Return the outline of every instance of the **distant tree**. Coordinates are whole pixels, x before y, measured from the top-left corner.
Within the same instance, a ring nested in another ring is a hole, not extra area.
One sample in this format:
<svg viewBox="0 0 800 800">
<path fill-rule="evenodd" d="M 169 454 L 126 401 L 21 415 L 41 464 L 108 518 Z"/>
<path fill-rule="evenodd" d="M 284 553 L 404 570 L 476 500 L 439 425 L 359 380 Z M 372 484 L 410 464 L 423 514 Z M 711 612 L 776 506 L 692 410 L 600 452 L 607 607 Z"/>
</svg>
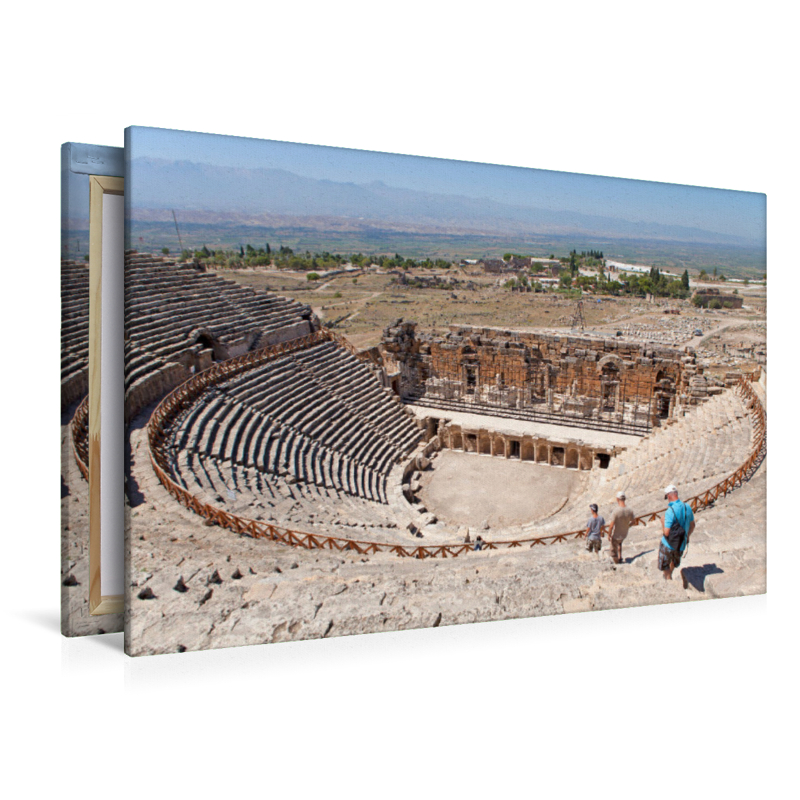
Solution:
<svg viewBox="0 0 800 800">
<path fill-rule="evenodd" d="M 555 255 L 551 253 L 549 257 L 550 260 L 554 260 L 555 259 Z"/>
<path fill-rule="evenodd" d="M 762 276 L 762 279 L 765 283 L 767 279 L 767 275 L 765 272 Z"/>
<path fill-rule="evenodd" d="M 722 308 L 722 304 L 719 299 L 715 298 L 709 302 L 708 306 L 710 309 L 717 310 Z"/>
<path fill-rule="evenodd" d="M 717 267 L 715 266 L 713 270 L 713 275 L 716 279 L 717 273 Z"/>
<path fill-rule="evenodd" d="M 168 247 L 163 247 L 161 250 L 162 254 L 165 255 L 169 255 L 170 250 L 169 249 Z"/>
<path fill-rule="evenodd" d="M 745 278 L 743 282 L 744 287 L 745 286 L 749 286 L 749 282 L 750 283 L 748 278 Z"/>
<path fill-rule="evenodd" d="M 577 274 L 579 270 L 577 253 L 573 250 L 570 254 L 569 262 L 570 268 L 570 274 L 573 278 Z"/>
<path fill-rule="evenodd" d="M 725 274 L 721 273 L 719 275 L 719 280 L 723 282 L 727 281 L 726 280 Z"/>
<path fill-rule="evenodd" d="M 699 272 L 698 279 L 700 280 L 704 280 L 708 277 L 707 272 L 703 269 Z"/>
<path fill-rule="evenodd" d="M 271 255 L 271 251 L 269 243 L 267 241 L 265 251 L 267 255 Z"/>
<path fill-rule="evenodd" d="M 509 252 L 510 253 L 505 253 L 503 256 L 503 260 L 506 261 L 510 261 L 513 256 L 513 254 Z"/>
<path fill-rule="evenodd" d="M 244 258 L 245 254 L 244 247 L 240 245 L 240 257 L 243 258 Z"/>
<path fill-rule="evenodd" d="M 89 262 L 90 258 L 89 254 L 85 254 L 84 257 L 83 256 L 85 262 Z"/>
<path fill-rule="evenodd" d="M 352 280 L 352 282 L 354 285 L 358 283 L 358 278 L 356 277 L 355 276 Z"/>
<path fill-rule="evenodd" d="M 684 270 L 681 280 L 683 287 L 688 290 L 690 286 L 688 270 Z"/>
<path fill-rule="evenodd" d="M 314 272 L 309 272 L 307 275 L 307 280 L 310 281 L 314 281 L 319 280 L 320 277 L 318 273 Z"/>
</svg>

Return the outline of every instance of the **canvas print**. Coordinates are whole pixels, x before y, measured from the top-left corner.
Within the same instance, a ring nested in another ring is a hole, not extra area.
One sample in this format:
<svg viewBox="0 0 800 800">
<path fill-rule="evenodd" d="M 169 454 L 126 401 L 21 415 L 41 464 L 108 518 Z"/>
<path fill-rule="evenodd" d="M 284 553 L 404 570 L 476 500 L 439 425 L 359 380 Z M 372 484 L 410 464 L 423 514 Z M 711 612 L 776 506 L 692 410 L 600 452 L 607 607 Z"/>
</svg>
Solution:
<svg viewBox="0 0 800 800">
<path fill-rule="evenodd" d="M 99 501 L 99 469 L 90 471 L 90 463 L 97 458 L 97 447 L 91 456 L 89 379 L 91 346 L 90 329 L 90 252 L 94 241 L 95 255 L 104 238 L 94 225 L 102 224 L 102 196 L 96 194 L 98 186 L 111 190 L 106 200 L 122 199 L 111 194 L 121 186 L 124 167 L 122 149 L 78 143 L 65 143 L 61 150 L 61 402 L 61 626 L 63 635 L 78 636 L 122 631 L 122 602 L 123 574 L 121 513 L 114 547 L 104 546 L 101 554 L 106 557 L 105 583 L 101 582 L 100 514 L 98 506 L 90 513 L 90 480 L 94 481 L 94 498 Z M 99 218 L 93 213 L 91 201 L 92 185 L 95 192 L 95 211 L 100 210 Z M 118 251 L 121 268 L 122 244 L 120 236 Z M 94 520 L 94 544 L 91 530 L 90 519 Z M 105 236 L 106 245 L 112 244 L 111 236 Z M 109 602 L 112 594 L 118 597 L 118 602 Z M 117 582 L 108 582 L 116 572 Z M 116 505 L 122 501 L 120 489 Z"/>
<path fill-rule="evenodd" d="M 126 652 L 139 655 L 377 632 L 760 593 L 766 590 L 766 197 L 759 194 L 136 127 L 126 130 L 125 397 L 128 443 L 126 517 Z"/>
</svg>

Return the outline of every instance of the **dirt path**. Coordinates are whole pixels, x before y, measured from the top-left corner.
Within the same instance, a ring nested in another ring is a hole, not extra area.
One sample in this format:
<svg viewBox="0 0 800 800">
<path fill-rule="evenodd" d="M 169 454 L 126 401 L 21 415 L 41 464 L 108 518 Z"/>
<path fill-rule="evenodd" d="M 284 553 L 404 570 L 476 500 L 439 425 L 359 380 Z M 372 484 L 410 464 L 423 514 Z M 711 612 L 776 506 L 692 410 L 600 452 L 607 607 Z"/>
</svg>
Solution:
<svg viewBox="0 0 800 800">
<path fill-rule="evenodd" d="M 335 308 L 346 307 L 348 303 L 357 302 L 358 306 L 347 316 L 345 321 L 351 320 L 358 316 L 368 302 L 382 295 L 384 291 L 376 291 L 367 296 L 363 297 L 356 300 L 352 300 L 326 305 L 325 311 L 319 306 L 312 306 L 312 310 L 322 319 L 326 318 L 325 312 Z"/>
</svg>

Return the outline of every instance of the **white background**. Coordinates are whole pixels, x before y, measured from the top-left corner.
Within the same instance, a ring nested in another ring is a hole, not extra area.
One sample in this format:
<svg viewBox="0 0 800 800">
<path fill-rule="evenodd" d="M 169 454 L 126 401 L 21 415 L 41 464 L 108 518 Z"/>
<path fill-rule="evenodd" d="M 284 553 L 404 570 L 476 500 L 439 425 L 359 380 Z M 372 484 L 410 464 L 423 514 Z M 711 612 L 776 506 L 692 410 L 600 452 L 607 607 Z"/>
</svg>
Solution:
<svg viewBox="0 0 800 800">
<path fill-rule="evenodd" d="M 3 562 L 0 566 L 4 787 L 6 796 L 111 797 L 270 796 L 416 797 L 779 797 L 796 792 L 798 515 L 789 505 L 798 494 L 790 450 L 797 393 L 793 342 L 798 296 L 793 279 L 798 267 L 796 26 L 784 3 L 363 3 L 237 3 L 66 3 L 56 7 L 16 4 L 4 13 L 2 155 L 3 287 Z M 67 641 L 59 635 L 58 379 L 59 351 L 59 145 L 66 140 L 121 146 L 129 123 L 767 192 L 768 196 L 770 293 L 770 541 L 769 596 L 132 660 L 121 654 L 121 635 Z"/>
</svg>

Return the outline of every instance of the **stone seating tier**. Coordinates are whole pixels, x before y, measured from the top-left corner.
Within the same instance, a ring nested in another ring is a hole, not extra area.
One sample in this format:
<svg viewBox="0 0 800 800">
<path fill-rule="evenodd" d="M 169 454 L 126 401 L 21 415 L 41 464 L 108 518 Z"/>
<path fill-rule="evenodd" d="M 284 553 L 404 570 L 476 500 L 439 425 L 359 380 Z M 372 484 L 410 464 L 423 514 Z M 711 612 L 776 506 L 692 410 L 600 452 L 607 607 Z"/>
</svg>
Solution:
<svg viewBox="0 0 800 800">
<path fill-rule="evenodd" d="M 221 481 L 225 491 L 216 492 L 225 499 L 228 491 L 238 492 L 238 475 L 249 475 L 246 485 L 256 500 L 261 483 L 299 486 L 291 491 L 303 496 L 323 494 L 331 500 L 345 496 L 376 505 L 387 504 L 387 476 L 394 466 L 420 442 L 420 431 L 410 414 L 380 387 L 368 366 L 333 342 L 325 341 L 305 349 L 294 351 L 207 388 L 189 407 L 176 417 L 169 432 L 171 464 L 175 479 L 187 488 L 196 484 L 209 491 Z M 380 517 L 388 525 L 393 519 Z"/>
<path fill-rule="evenodd" d="M 215 357 L 227 357 L 225 348 L 233 343 L 240 352 L 252 349 L 271 337 L 296 328 L 314 329 L 312 315 L 308 307 L 288 299 L 252 289 L 195 269 L 190 265 L 182 265 L 149 255 L 130 252 L 126 254 L 126 391 L 145 384 L 169 365 L 192 363 L 191 353 L 198 354 L 203 345 L 190 337 L 198 330 L 203 331 L 224 351 Z"/>
<path fill-rule="evenodd" d="M 87 263 L 63 260 L 61 264 L 61 376 L 62 386 L 88 370 L 89 300 L 89 271 Z"/>
<path fill-rule="evenodd" d="M 586 523 L 589 503 L 598 503 L 601 513 L 608 519 L 616 505 L 615 496 L 618 491 L 625 491 L 630 506 L 638 513 L 665 506 L 661 489 L 671 483 L 677 484 L 682 498 L 688 498 L 707 490 L 738 468 L 749 456 L 753 432 L 751 422 L 744 403 L 735 391 L 728 390 L 695 407 L 673 424 L 642 439 L 639 444 L 616 457 L 607 470 L 594 470 L 586 475 L 584 489 L 551 520 L 529 528 L 544 532 L 557 528 L 561 530 L 580 527 Z"/>
<path fill-rule="evenodd" d="M 362 539 L 389 539 L 398 537 L 397 524 L 391 509 L 386 505 L 329 485 L 291 480 L 284 476 L 207 457 L 187 449 L 178 454 L 175 472 L 184 487 L 205 502 L 252 519 L 274 523 L 280 526 L 295 526 L 298 530 L 311 529 L 333 535 Z"/>
</svg>

